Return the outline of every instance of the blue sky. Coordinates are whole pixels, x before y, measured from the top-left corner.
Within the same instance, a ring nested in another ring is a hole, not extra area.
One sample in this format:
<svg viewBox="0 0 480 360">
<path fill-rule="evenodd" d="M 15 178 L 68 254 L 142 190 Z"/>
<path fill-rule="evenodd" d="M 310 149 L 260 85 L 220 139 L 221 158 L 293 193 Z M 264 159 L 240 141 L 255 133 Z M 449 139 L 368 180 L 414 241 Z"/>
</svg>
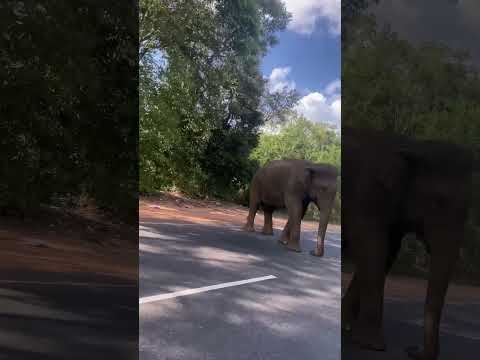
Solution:
<svg viewBox="0 0 480 360">
<path fill-rule="evenodd" d="M 313 122 L 325 122 L 340 125 L 341 100 L 340 95 L 341 56 L 340 45 L 340 0 L 283 0 L 288 10 L 292 15 L 292 20 L 286 30 L 278 34 L 279 43 L 269 51 L 262 64 L 262 72 L 270 81 L 270 91 L 274 91 L 284 87 L 295 88 L 302 95 L 297 110 Z"/>
<path fill-rule="evenodd" d="M 290 78 L 296 82 L 299 91 L 306 90 L 315 90 L 319 91 L 324 89 L 329 83 L 336 79 L 340 78 L 340 42 L 339 37 L 326 34 L 321 31 L 317 27 L 317 31 L 313 35 L 306 36 L 288 30 L 279 34 L 278 38 L 280 42 L 274 47 L 264 59 L 262 65 L 262 73 L 267 76 L 271 74 L 272 70 L 279 67 L 291 67 Z"/>
</svg>

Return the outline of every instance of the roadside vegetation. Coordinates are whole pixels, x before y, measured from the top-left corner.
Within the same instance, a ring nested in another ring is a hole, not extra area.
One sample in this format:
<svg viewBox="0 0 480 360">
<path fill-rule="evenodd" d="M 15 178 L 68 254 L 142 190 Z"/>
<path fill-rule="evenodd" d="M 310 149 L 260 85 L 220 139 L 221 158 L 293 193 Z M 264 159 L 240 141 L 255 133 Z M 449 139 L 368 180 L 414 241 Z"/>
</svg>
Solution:
<svg viewBox="0 0 480 360">
<path fill-rule="evenodd" d="M 349 22 L 352 26 L 342 33 L 346 40 L 342 42 L 342 76 L 347 79 L 342 94 L 344 106 L 342 110 L 342 123 L 346 125 L 379 129 L 420 139 L 444 140 L 465 146 L 472 150 L 474 157 L 473 191 L 465 245 L 462 251 L 456 275 L 458 279 L 480 282 L 480 106 L 480 74 L 466 51 L 453 50 L 441 44 L 428 43 L 416 46 L 400 38 L 392 31 L 377 24 L 374 16 L 360 15 Z M 412 240 L 406 241 L 394 272 L 401 273 L 413 272 L 420 275 L 427 275 L 428 259 L 424 248 Z M 364 6 L 366 1 L 349 1 L 352 5 Z"/>
<path fill-rule="evenodd" d="M 21 217 L 36 217 L 44 207 L 75 207 L 86 199 L 113 218 L 136 224 L 138 203 L 137 158 L 138 120 L 137 113 L 137 61 L 132 62 L 137 56 L 136 40 L 137 30 L 135 21 L 128 21 L 135 16 L 134 9 L 128 4 L 110 7 L 108 2 L 95 3 L 95 7 L 89 6 L 89 0 L 82 5 L 72 7 L 70 3 L 53 1 L 23 2 L 9 0 L 1 2 L 2 24 L 2 45 L 0 49 L 0 62 L 2 70 L 0 137 L 0 214 Z M 111 85 L 111 91 L 105 91 L 105 87 Z"/>
<path fill-rule="evenodd" d="M 286 87 L 272 93 L 260 71 L 261 59 L 277 41 L 275 34 L 286 27 L 290 17 L 281 1 L 140 0 L 140 191 L 145 194 L 166 190 L 179 190 L 191 196 L 219 198 L 245 204 L 248 194 L 249 183 L 258 167 L 273 159 L 300 158 L 340 165 L 340 141 L 337 133 L 320 124 L 314 124 L 297 115 L 294 110 L 299 97 L 297 92 Z M 333 217 L 339 220 L 340 204 L 338 200 Z"/>
<path fill-rule="evenodd" d="M 268 162 L 272 160 L 283 159 L 304 159 L 319 163 L 326 163 L 334 165 L 340 170 L 341 152 L 340 135 L 335 131 L 323 124 L 313 123 L 298 115 L 292 114 L 286 122 L 273 131 L 267 131 L 262 133 L 259 137 L 259 143 L 252 151 L 250 158 L 256 161 L 259 166 L 263 166 Z M 330 222 L 339 224 L 341 217 L 341 176 L 338 179 L 338 193 L 331 213 Z M 306 219 L 318 219 L 318 208 L 313 204 L 311 204 L 305 216 Z"/>
</svg>

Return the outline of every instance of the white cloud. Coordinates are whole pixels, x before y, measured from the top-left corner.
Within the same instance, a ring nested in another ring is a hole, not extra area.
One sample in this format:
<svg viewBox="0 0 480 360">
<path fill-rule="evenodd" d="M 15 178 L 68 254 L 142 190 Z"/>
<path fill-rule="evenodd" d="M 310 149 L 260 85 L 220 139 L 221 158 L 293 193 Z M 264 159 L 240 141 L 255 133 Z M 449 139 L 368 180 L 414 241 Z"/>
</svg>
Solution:
<svg viewBox="0 0 480 360">
<path fill-rule="evenodd" d="M 340 121 L 341 117 L 341 100 L 340 98 L 336 100 L 335 100 L 331 103 L 331 107 L 333 112 L 339 121 Z"/>
<path fill-rule="evenodd" d="M 287 78 L 291 70 L 291 67 L 281 67 L 277 68 L 274 68 L 268 78 L 268 88 L 271 93 L 277 92 L 285 88 L 290 89 L 294 89 L 296 86 L 295 82 Z"/>
<path fill-rule="evenodd" d="M 334 99 L 327 97 L 321 93 L 317 92 L 313 92 L 300 99 L 300 100 L 296 108 L 297 111 L 311 121 L 315 122 L 328 123 L 333 124 L 340 127 L 341 113 L 341 99 L 339 98 Z"/>
<path fill-rule="evenodd" d="M 337 79 L 329 83 L 322 92 L 315 91 L 313 92 L 307 90 L 307 94 L 300 99 L 295 109 L 299 113 L 312 122 L 317 122 L 333 124 L 340 128 L 341 112 L 341 81 Z M 285 88 L 292 90 L 296 88 L 295 82 L 288 78 L 292 67 L 278 67 L 273 69 L 271 73 L 268 77 L 268 81 L 267 85 L 270 93 L 277 92 Z"/>
<path fill-rule="evenodd" d="M 341 0 L 284 0 L 287 9 L 292 15 L 292 19 L 288 26 L 290 30 L 303 34 L 310 34 L 314 31 L 315 25 L 319 20 L 325 20 L 327 29 L 330 33 L 338 36 L 341 31 Z"/>
<path fill-rule="evenodd" d="M 333 95 L 340 92 L 341 88 L 341 83 L 340 79 L 336 79 L 328 84 L 325 89 L 325 94 L 329 95 Z"/>
</svg>

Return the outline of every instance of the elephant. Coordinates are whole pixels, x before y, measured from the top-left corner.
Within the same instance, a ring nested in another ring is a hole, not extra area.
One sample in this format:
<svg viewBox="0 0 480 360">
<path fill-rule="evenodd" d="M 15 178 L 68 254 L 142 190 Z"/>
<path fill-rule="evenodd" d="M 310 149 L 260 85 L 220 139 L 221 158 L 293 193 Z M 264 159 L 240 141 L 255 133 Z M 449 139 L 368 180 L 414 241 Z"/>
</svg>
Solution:
<svg viewBox="0 0 480 360">
<path fill-rule="evenodd" d="M 257 210 L 262 206 L 264 213 L 264 221 L 263 234 L 273 235 L 272 220 L 272 215 L 275 209 L 287 208 L 288 220 L 278 241 L 292 251 L 301 252 L 300 243 L 300 236 L 301 222 L 310 203 L 314 202 L 320 210 L 320 215 L 316 249 L 310 253 L 317 256 L 324 256 L 324 241 L 329 218 L 336 194 L 338 171 L 333 165 L 325 164 L 318 164 L 304 160 L 288 159 L 286 160 L 275 160 L 271 161 L 257 171 L 252 180 L 250 188 L 249 212 L 244 230 L 248 231 L 254 231 L 254 220 Z"/>
<path fill-rule="evenodd" d="M 342 327 L 356 345 L 373 350 L 386 350 L 382 324 L 385 280 L 400 250 L 402 240 L 406 234 L 412 233 L 423 243 L 430 256 L 430 265 L 424 311 L 424 336 L 423 347 L 409 347 L 405 350 L 410 358 L 421 360 L 433 360 L 439 357 L 439 326 L 446 293 L 465 233 L 465 223 L 468 215 L 472 170 L 472 151 L 447 142 L 419 140 L 383 132 L 344 127 L 342 131 L 342 262 L 350 258 L 354 267 L 352 279 L 348 288 L 342 299 Z"/>
</svg>

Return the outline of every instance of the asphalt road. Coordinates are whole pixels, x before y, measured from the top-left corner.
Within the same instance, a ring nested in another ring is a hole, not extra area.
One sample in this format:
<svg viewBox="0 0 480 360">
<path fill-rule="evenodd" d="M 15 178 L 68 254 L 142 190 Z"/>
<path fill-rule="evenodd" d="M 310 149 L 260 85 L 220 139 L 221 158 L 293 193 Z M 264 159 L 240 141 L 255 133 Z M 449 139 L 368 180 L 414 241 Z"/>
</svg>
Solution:
<svg viewBox="0 0 480 360">
<path fill-rule="evenodd" d="M 424 303 L 420 298 L 418 301 L 388 298 L 385 299 L 384 316 L 384 328 L 387 347 L 386 352 L 378 352 L 362 350 L 352 344 L 347 336 L 342 337 L 342 360 L 409 360 L 404 349 L 410 346 L 421 346 L 423 339 L 423 309 Z M 480 349 L 480 302 L 466 299 L 461 303 L 447 303 L 444 309 L 440 333 L 440 355 L 438 360 L 469 360 L 478 358 Z"/>
<path fill-rule="evenodd" d="M 0 360 L 86 360 L 103 360 L 108 359 L 129 360 L 138 359 L 138 302 L 136 284 L 126 284 L 115 279 L 89 274 L 77 275 L 73 274 L 6 271 L 2 271 L 0 279 Z"/>
<path fill-rule="evenodd" d="M 315 232 L 302 232 L 302 253 L 296 253 L 285 250 L 277 241 L 278 230 L 273 237 L 242 232 L 238 227 L 225 228 L 188 223 L 155 221 L 140 223 L 140 298 L 271 275 L 277 278 L 259 282 L 220 289 L 140 305 L 140 360 L 284 360 L 298 359 L 307 360 L 340 360 L 340 234 L 329 232 L 327 236 L 325 257 L 321 258 L 311 256 L 308 251 L 314 248 Z"/>
</svg>

